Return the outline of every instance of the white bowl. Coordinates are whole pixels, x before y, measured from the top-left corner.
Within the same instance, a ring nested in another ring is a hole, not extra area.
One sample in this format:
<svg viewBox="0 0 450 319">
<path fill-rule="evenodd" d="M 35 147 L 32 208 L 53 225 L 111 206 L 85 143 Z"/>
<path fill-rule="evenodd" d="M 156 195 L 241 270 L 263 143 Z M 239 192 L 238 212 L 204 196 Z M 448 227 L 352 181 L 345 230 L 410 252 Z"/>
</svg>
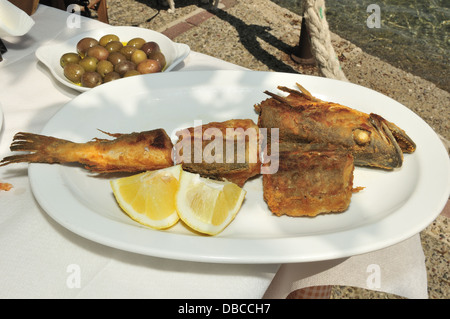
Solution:
<svg viewBox="0 0 450 319">
<path fill-rule="evenodd" d="M 13 36 L 22 36 L 27 33 L 34 26 L 35 22 L 29 15 L 22 10 L 17 7 L 9 1 L 0 1 L 0 38 L 4 37 Z"/>
<path fill-rule="evenodd" d="M 104 35 L 111 34 L 115 34 L 119 37 L 121 41 L 126 42 L 136 37 L 140 37 L 148 41 L 153 41 L 159 44 L 160 48 L 166 59 L 166 66 L 163 72 L 169 72 L 178 64 L 186 58 L 190 52 L 189 45 L 174 42 L 163 34 L 152 30 L 137 27 L 125 26 L 113 26 L 100 29 L 96 29 L 91 31 L 80 34 L 62 43 L 45 45 L 39 48 L 36 52 L 37 58 L 48 67 L 52 74 L 58 81 L 67 86 L 81 92 L 89 90 L 91 88 L 82 87 L 71 82 L 64 76 L 63 69 L 60 64 L 60 59 L 63 54 L 69 52 L 76 52 L 76 45 L 83 37 L 91 37 L 98 40 Z"/>
</svg>

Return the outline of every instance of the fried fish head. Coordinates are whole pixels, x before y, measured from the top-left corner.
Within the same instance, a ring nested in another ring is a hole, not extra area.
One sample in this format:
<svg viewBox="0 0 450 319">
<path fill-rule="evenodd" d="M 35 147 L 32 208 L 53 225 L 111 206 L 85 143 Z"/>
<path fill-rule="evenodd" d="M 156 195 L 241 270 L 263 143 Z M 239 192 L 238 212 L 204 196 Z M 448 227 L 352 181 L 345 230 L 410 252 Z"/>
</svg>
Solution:
<svg viewBox="0 0 450 319">
<path fill-rule="evenodd" d="M 284 141 L 302 143 L 316 143 L 320 144 L 327 143 L 346 148 L 351 151 L 354 157 L 355 165 L 381 168 L 390 170 L 402 166 L 404 153 L 411 153 L 415 151 L 416 146 L 412 139 L 401 129 L 396 125 L 373 113 L 369 114 L 335 103 L 323 101 L 314 97 L 309 93 L 294 90 L 279 86 L 280 90 L 288 92 L 288 96 L 280 96 L 269 92 L 265 92 L 272 97 L 255 106 L 255 110 L 259 114 L 258 125 L 265 128 L 280 128 L 280 140 Z"/>
</svg>

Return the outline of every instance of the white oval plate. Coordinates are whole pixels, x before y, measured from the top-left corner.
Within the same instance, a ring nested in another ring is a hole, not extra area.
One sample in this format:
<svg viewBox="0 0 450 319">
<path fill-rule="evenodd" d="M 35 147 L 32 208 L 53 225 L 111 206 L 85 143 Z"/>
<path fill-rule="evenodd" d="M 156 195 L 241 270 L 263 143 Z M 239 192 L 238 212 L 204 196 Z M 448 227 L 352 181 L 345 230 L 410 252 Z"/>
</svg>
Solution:
<svg viewBox="0 0 450 319">
<path fill-rule="evenodd" d="M 1 105 L 0 106 L 0 132 L 1 134 L 1 130 L 3 125 L 3 113 Z"/>
<path fill-rule="evenodd" d="M 324 215 L 311 218 L 276 217 L 269 211 L 263 199 L 261 176 L 246 183 L 247 196 L 235 220 L 221 233 L 214 237 L 201 236 L 190 231 L 180 223 L 168 230 L 160 231 L 141 226 L 126 216 L 116 203 L 107 178 L 95 176 L 81 167 L 71 165 L 31 164 L 29 173 L 32 189 L 40 205 L 54 219 L 72 232 L 102 244 L 132 252 L 166 258 L 195 261 L 229 263 L 282 263 L 316 261 L 346 257 L 379 249 L 398 243 L 420 232 L 436 218 L 446 203 L 450 190 L 450 168 L 448 156 L 439 138 L 424 121 L 404 106 L 381 94 L 366 88 L 345 82 L 310 76 L 269 72 L 231 71 L 201 71 L 165 73 L 128 78 L 121 81 L 107 83 L 77 97 L 67 104 L 48 122 L 42 133 L 79 142 L 85 142 L 95 137 L 107 137 L 97 130 L 122 133 L 162 128 L 174 139 L 174 130 L 212 121 L 222 121 L 234 118 L 248 118 L 258 121 L 253 106 L 268 97 L 263 91 L 280 92 L 275 87 L 282 85 L 294 88 L 296 83 L 300 83 L 314 95 L 324 100 L 337 102 L 365 112 L 375 112 L 403 128 L 417 144 L 417 152 L 405 156 L 404 167 L 391 172 L 375 169 L 355 168 L 355 186 L 365 186 L 364 190 L 353 195 L 349 209 L 345 213 Z"/>
<path fill-rule="evenodd" d="M 136 37 L 141 37 L 147 41 L 154 41 L 158 43 L 162 52 L 165 56 L 167 65 L 163 72 L 169 72 L 189 55 L 190 49 L 188 45 L 174 42 L 164 35 L 155 31 L 143 28 L 128 26 L 113 26 L 104 28 L 98 29 L 83 33 L 77 36 L 73 37 L 62 43 L 45 45 L 39 48 L 36 52 L 37 58 L 48 67 L 52 75 L 60 82 L 65 85 L 78 91 L 83 92 L 90 90 L 90 88 L 82 87 L 71 82 L 64 76 L 63 69 L 60 65 L 60 59 L 63 54 L 69 52 L 76 52 L 76 46 L 79 40 L 85 37 L 91 37 L 99 40 L 103 35 L 112 34 L 116 34 L 122 41 L 126 42 Z"/>
</svg>

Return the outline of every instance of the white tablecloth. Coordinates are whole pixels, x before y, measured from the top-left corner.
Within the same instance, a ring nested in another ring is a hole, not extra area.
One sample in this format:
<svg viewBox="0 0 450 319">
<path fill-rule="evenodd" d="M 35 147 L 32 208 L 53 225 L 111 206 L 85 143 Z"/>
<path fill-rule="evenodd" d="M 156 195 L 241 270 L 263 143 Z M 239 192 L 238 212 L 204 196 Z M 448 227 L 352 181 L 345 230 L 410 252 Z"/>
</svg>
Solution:
<svg viewBox="0 0 450 319">
<path fill-rule="evenodd" d="M 284 298 L 293 290 L 314 285 L 350 285 L 393 293 L 410 298 L 427 298 L 427 283 L 423 252 L 418 235 L 392 247 L 360 256 L 339 260 L 288 265 L 266 264 L 249 265 L 216 264 L 176 261 L 131 253 L 104 246 L 81 237 L 67 230 L 54 221 L 39 207 L 30 189 L 27 172 L 27 164 L 0 167 L 0 182 L 12 183 L 13 187 L 10 191 L 0 191 L 0 298 L 264 298 Z M 53 79 L 46 67 L 37 61 L 34 52 L 40 46 L 49 41 L 62 41 L 86 30 L 106 26 L 95 20 L 82 18 L 80 28 L 66 28 L 68 13 L 41 5 L 32 17 L 36 23 L 29 33 L 21 37 L 3 39 L 9 50 L 0 64 L 0 109 L 3 113 L 3 124 L 0 135 L 0 158 L 10 154 L 9 146 L 15 133 L 20 131 L 39 132 L 49 119 L 67 102 L 80 93 L 63 86 Z M 178 67 L 177 71 L 213 69 L 237 69 L 235 65 L 192 51 L 188 58 Z"/>
</svg>

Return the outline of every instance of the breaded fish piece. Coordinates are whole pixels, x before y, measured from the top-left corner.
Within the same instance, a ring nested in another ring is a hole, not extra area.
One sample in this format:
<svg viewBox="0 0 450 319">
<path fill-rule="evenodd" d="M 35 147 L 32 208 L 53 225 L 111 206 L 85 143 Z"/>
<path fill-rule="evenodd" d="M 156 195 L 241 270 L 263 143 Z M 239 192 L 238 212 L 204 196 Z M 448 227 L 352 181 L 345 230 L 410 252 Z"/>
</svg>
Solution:
<svg viewBox="0 0 450 319">
<path fill-rule="evenodd" d="M 279 153 L 279 167 L 277 173 L 263 175 L 263 195 L 271 212 L 278 216 L 282 215 L 295 216 L 315 216 L 319 214 L 343 212 L 347 209 L 350 203 L 353 190 L 353 173 L 354 169 L 353 156 L 347 150 L 318 144 L 304 145 L 293 143 L 281 143 Z"/>
</svg>

